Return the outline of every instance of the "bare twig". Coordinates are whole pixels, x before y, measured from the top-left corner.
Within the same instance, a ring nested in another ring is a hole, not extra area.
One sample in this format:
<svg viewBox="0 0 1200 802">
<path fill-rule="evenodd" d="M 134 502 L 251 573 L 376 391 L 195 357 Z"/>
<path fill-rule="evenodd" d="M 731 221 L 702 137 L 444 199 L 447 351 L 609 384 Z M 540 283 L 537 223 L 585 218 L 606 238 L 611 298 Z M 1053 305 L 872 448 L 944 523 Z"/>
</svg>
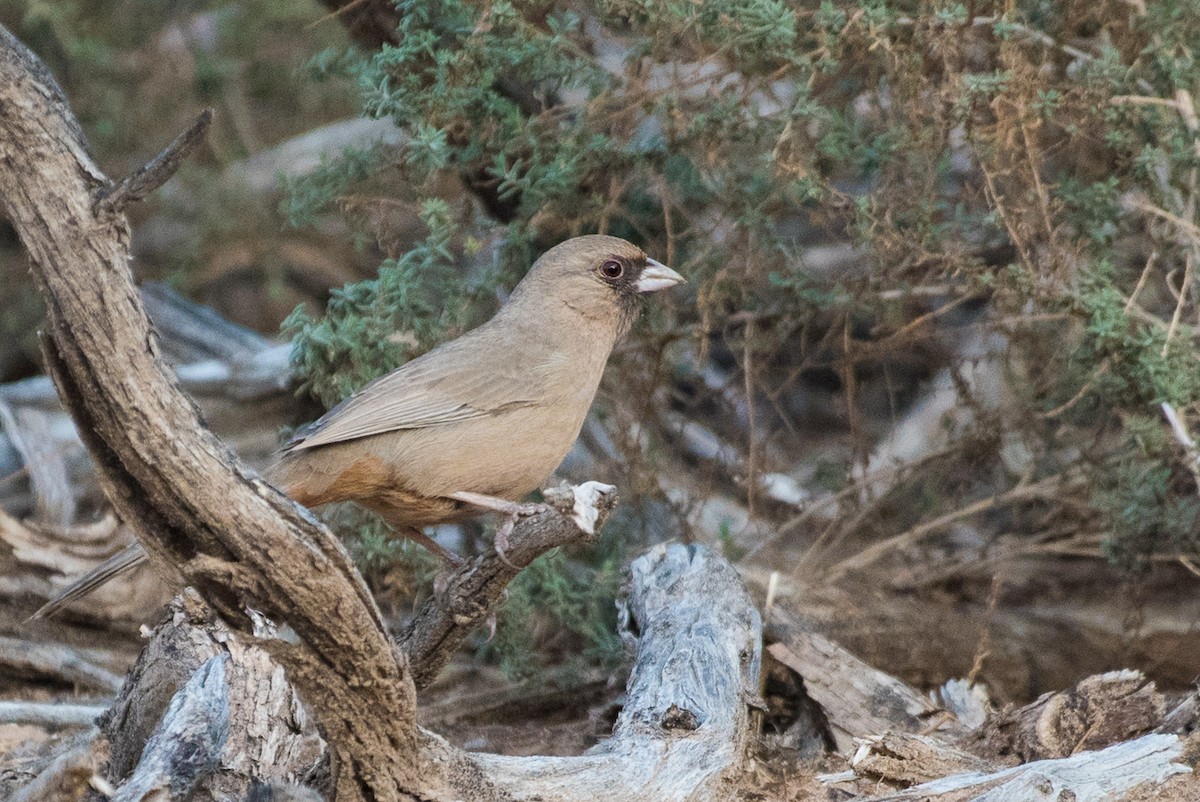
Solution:
<svg viewBox="0 0 1200 802">
<path fill-rule="evenodd" d="M 1176 440 L 1183 449 L 1187 457 L 1187 465 L 1194 478 L 1199 493 L 1200 491 L 1200 449 L 1188 430 L 1187 425 L 1172 404 L 1163 401 L 1161 408 Z"/>
<path fill-rule="evenodd" d="M 492 553 L 478 558 L 456 570 L 438 584 L 444 586 L 425 602 L 397 639 L 397 645 L 407 654 L 414 681 L 419 689 L 431 683 L 466 637 L 491 615 L 509 583 L 520 570 L 551 549 L 570 543 L 594 539 L 594 535 L 581 534 L 581 527 L 569 515 L 575 514 L 577 505 L 590 512 L 592 533 L 598 532 L 604 520 L 615 506 L 617 499 L 611 487 L 589 502 L 586 486 L 547 491 L 547 500 L 554 508 L 520 521 L 509 537 L 510 541 L 503 555 Z"/>
<path fill-rule="evenodd" d="M 1056 474 L 1029 485 L 1020 485 L 1008 491 L 982 499 L 914 527 L 902 533 L 879 542 L 833 565 L 825 574 L 825 581 L 836 582 L 849 572 L 862 570 L 892 552 L 910 547 L 929 534 L 957 521 L 1009 503 L 1042 497 L 1064 482 L 1064 476 Z"/>
<path fill-rule="evenodd" d="M 0 701 L 0 724 L 22 724 L 46 727 L 92 726 L 97 718 L 105 712 L 106 706 L 59 703 L 52 703 L 21 701 Z"/>
<path fill-rule="evenodd" d="M 207 108 L 198 115 L 190 127 L 177 137 L 155 158 L 123 180 L 110 190 L 98 194 L 95 212 L 98 217 L 106 217 L 122 213 L 131 205 L 142 200 L 167 182 L 181 166 L 184 160 L 204 142 L 213 118 L 213 109 Z"/>
</svg>

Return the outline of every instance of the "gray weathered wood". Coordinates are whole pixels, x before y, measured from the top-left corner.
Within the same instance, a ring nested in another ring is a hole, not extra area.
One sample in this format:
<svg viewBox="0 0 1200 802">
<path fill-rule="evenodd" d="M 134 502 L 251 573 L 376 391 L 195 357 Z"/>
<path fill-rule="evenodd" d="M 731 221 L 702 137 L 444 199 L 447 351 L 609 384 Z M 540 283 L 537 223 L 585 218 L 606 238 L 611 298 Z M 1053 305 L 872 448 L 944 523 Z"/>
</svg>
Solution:
<svg viewBox="0 0 1200 802">
<path fill-rule="evenodd" d="M 913 787 L 904 792 L 871 798 L 870 802 L 938 802 L 942 800 L 970 800 L 974 802 L 1030 802 L 1034 800 L 1072 800 L 1076 802 L 1118 802 L 1129 792 L 1145 782 L 1159 786 L 1174 775 L 1192 772 L 1190 768 L 1177 761 L 1183 756 L 1183 742 L 1175 735 L 1155 734 L 1114 745 L 1102 750 L 1082 753 L 1066 758 L 1037 761 L 992 773 L 970 773 L 951 776 Z"/>
<path fill-rule="evenodd" d="M 817 633 L 798 633 L 785 642 L 773 644 L 768 649 L 774 658 L 798 673 L 804 680 L 807 694 L 824 709 L 840 753 L 848 756 L 857 748 L 855 739 L 877 736 L 889 731 L 920 732 L 929 726 L 939 709 L 930 699 L 896 678 L 867 664 L 836 643 Z M 940 729 L 949 732 L 962 732 L 962 726 L 948 717 Z"/>
<path fill-rule="evenodd" d="M 103 706 L 78 704 L 43 702 L 15 701 L 0 701 L 0 724 L 26 724 L 46 727 L 93 726 L 97 718 L 104 713 L 107 708 Z"/>
<path fill-rule="evenodd" d="M 638 633 L 637 658 L 627 686 L 627 701 L 610 737 L 583 756 L 518 758 L 484 755 L 475 757 L 499 788 L 517 799 L 580 802 L 602 799 L 608 802 L 663 802 L 728 799 L 734 795 L 732 781 L 740 769 L 749 738 L 749 703 L 754 697 L 761 660 L 761 619 L 732 565 L 706 547 L 677 545 L 655 547 L 634 562 L 628 614 Z"/>
<path fill-rule="evenodd" d="M 148 799 L 186 800 L 199 781 L 216 769 L 218 757 L 229 734 L 229 709 L 224 656 L 215 656 L 200 667 L 172 699 L 157 729 L 146 744 L 141 759 L 133 773 L 112 798 L 113 802 L 141 802 Z"/>
</svg>

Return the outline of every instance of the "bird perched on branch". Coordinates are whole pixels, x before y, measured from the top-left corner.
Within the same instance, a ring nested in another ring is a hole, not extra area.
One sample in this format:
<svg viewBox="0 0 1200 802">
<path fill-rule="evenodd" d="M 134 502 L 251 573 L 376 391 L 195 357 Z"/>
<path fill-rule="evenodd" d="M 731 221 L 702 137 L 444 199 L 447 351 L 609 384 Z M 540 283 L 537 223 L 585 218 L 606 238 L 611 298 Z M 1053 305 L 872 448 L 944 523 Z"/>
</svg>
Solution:
<svg viewBox="0 0 1200 802">
<path fill-rule="evenodd" d="M 578 437 L 613 346 L 635 321 L 642 296 L 684 282 L 683 277 L 623 239 L 592 234 L 564 241 L 539 258 L 492 319 L 462 336 L 437 347 L 366 386 L 300 432 L 284 448 L 279 461 L 266 472 L 267 479 L 300 503 L 310 507 L 352 500 L 378 513 L 401 535 L 416 540 L 452 562 L 458 559 L 421 532 L 425 526 L 468 519 L 493 510 L 509 516 L 498 533 L 498 548 L 516 516 L 527 509 L 516 503 L 551 475 Z M 46 615 L 142 560 L 145 554 L 119 555 L 72 585 L 36 615 Z"/>
<path fill-rule="evenodd" d="M 515 502 L 539 486 L 561 462 L 579 434 L 613 346 L 635 321 L 642 295 L 682 283 L 683 277 L 623 239 L 595 234 L 564 241 L 538 259 L 497 314 L 485 324 L 409 362 L 345 400 L 287 444 L 281 458 L 266 477 L 295 500 L 309 507 L 352 500 L 380 514 L 393 528 L 448 558 L 455 559 L 420 531 L 425 526 L 476 517 L 485 509 L 513 516 L 523 511 Z"/>
</svg>

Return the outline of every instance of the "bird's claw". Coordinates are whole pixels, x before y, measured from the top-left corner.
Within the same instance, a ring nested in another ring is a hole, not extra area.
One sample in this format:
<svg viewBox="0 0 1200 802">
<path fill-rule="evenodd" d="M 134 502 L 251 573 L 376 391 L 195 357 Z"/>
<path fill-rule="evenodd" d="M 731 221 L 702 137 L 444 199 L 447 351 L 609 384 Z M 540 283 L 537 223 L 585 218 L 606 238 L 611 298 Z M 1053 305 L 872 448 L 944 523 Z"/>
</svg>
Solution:
<svg viewBox="0 0 1200 802">
<path fill-rule="evenodd" d="M 514 529 L 515 523 L 519 513 L 514 512 L 514 514 L 504 520 L 496 530 L 493 543 L 496 554 L 500 559 L 504 563 L 514 570 L 520 570 L 520 567 L 511 561 L 507 556 L 506 552 L 509 547 L 509 537 Z"/>
<path fill-rule="evenodd" d="M 432 583 L 432 591 L 439 605 L 443 608 L 448 608 L 449 604 L 447 593 L 449 587 L 451 574 L 453 569 L 447 568 L 438 572 L 435 576 Z"/>
<path fill-rule="evenodd" d="M 551 506 L 543 502 L 531 502 L 519 504 L 514 512 L 515 517 L 520 518 L 530 517 L 547 512 L 552 510 Z"/>
</svg>

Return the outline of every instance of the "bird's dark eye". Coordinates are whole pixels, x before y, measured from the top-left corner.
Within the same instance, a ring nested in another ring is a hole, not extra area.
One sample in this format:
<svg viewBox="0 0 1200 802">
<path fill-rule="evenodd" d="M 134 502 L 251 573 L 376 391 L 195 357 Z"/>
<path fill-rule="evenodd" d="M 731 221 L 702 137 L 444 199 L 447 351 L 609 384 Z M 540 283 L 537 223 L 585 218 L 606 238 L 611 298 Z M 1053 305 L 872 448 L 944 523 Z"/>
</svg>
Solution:
<svg viewBox="0 0 1200 802">
<path fill-rule="evenodd" d="M 601 265 L 600 270 L 601 274 L 606 278 L 611 279 L 617 279 L 621 277 L 624 271 L 624 266 L 620 261 L 614 260 L 607 260 Z"/>
</svg>

